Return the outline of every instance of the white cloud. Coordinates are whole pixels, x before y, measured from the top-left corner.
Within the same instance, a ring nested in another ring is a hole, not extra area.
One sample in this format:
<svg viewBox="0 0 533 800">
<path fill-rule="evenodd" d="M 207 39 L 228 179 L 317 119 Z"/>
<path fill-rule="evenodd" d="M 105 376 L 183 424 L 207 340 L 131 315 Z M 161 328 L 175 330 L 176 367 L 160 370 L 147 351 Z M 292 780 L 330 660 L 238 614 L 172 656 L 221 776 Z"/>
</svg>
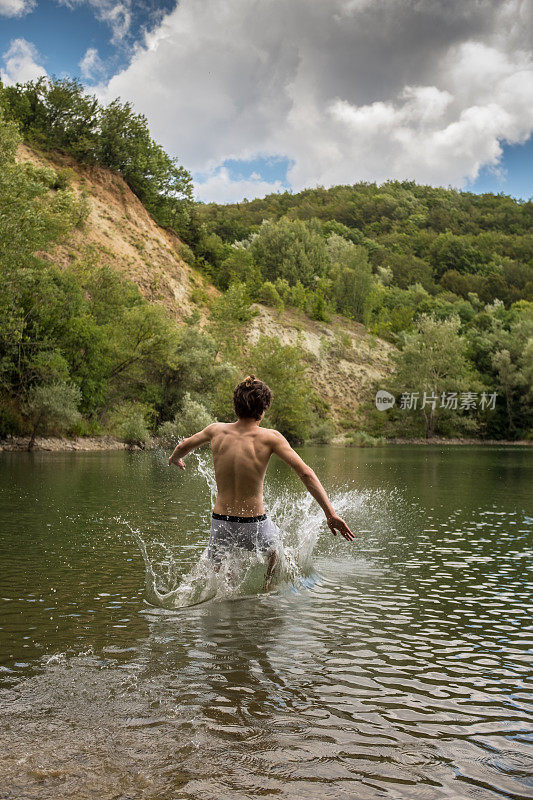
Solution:
<svg viewBox="0 0 533 800">
<path fill-rule="evenodd" d="M 2 56 L 4 63 L 4 69 L 0 71 L 0 78 L 4 84 L 10 85 L 18 82 L 23 83 L 27 81 L 34 80 L 42 76 L 47 74 L 45 68 L 38 62 L 39 56 L 35 46 L 30 42 L 22 38 L 18 38 L 11 41 L 9 48 Z"/>
<path fill-rule="evenodd" d="M 344 127 L 346 134 L 344 153 L 363 159 L 362 178 L 373 179 L 377 173 L 379 178 L 415 178 L 420 182 L 464 186 L 468 180 L 475 180 L 482 166 L 496 166 L 502 154 L 501 142 L 523 143 L 533 130 L 533 68 L 481 44 L 467 43 L 455 49 L 447 76 L 447 90 L 441 91 L 434 87 L 407 87 L 395 102 L 377 102 L 368 106 L 354 106 L 341 100 L 334 101 L 329 110 L 333 121 Z M 322 160 L 322 180 L 341 180 L 342 176 L 335 164 Z M 380 159 L 379 172 L 375 160 L 376 154 Z M 292 174 L 292 179 L 298 180 L 298 175 Z"/>
<path fill-rule="evenodd" d="M 107 0 L 92 0 L 91 4 L 95 7 L 99 19 L 105 22 L 111 27 L 113 35 L 111 41 L 116 44 L 122 40 L 130 30 L 131 22 L 131 8 L 129 2 L 107 2 Z"/>
<path fill-rule="evenodd" d="M 99 90 L 104 97 L 132 100 L 137 110 L 147 115 L 154 136 L 194 172 L 211 172 L 201 191 L 204 199 L 208 190 L 233 193 L 228 174 L 217 168 L 227 159 L 248 159 L 269 155 L 287 158 L 293 164 L 287 174 L 292 187 L 396 178 L 462 186 L 485 166 L 497 166 L 503 142 L 523 142 L 533 131 L 533 5 L 530 0 L 477 0 L 476 4 L 457 0 L 394 1 L 382 0 L 261 0 L 181 0 L 134 52 L 130 65 Z M 258 180 L 255 193 L 263 190 Z"/>
<path fill-rule="evenodd" d="M 245 198 L 249 199 L 284 190 L 281 181 L 270 182 L 262 180 L 258 174 L 253 172 L 249 179 L 232 179 L 227 167 L 221 167 L 201 181 L 195 181 L 195 193 L 198 200 L 209 202 L 227 203 L 240 202 Z"/>
<path fill-rule="evenodd" d="M 36 5 L 36 0 L 0 0 L 0 16 L 11 17 L 21 17 L 32 11 Z"/>
<path fill-rule="evenodd" d="M 82 76 L 85 80 L 90 81 L 94 80 L 102 76 L 105 71 L 105 67 L 96 48 L 90 47 L 85 53 L 79 64 Z"/>
<path fill-rule="evenodd" d="M 109 25 L 112 31 L 112 43 L 117 44 L 123 40 L 130 30 L 132 14 L 131 13 L 131 0 L 121 0 L 118 2 L 115 0 L 57 0 L 61 5 L 65 5 L 69 8 L 74 8 L 87 2 L 92 8 L 98 20 Z"/>
</svg>

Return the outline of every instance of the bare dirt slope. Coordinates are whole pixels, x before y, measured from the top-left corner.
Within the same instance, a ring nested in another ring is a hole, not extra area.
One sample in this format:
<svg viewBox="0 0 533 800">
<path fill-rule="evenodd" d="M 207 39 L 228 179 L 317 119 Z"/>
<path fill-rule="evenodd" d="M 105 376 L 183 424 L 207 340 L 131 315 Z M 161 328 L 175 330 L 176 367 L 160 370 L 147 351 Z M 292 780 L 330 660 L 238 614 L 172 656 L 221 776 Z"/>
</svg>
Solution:
<svg viewBox="0 0 533 800">
<path fill-rule="evenodd" d="M 180 241 L 177 236 L 157 225 L 136 196 L 118 174 L 96 166 L 82 166 L 68 156 L 58 155 L 52 158 L 38 154 L 23 144 L 19 149 L 18 161 L 28 161 L 55 168 L 70 168 L 72 172 L 72 189 L 87 198 L 90 208 L 88 221 L 82 230 L 74 230 L 65 241 L 51 251 L 48 256 L 59 265 L 65 265 L 79 257 L 94 254 L 101 263 L 109 264 L 137 284 L 145 297 L 150 300 L 161 302 L 179 319 L 189 315 L 195 307 L 190 298 L 191 291 L 203 282 L 202 276 L 185 263 L 180 254 Z"/>
<path fill-rule="evenodd" d="M 255 343 L 261 335 L 277 337 L 282 344 L 300 345 L 306 354 L 307 370 L 313 385 L 321 397 L 329 402 L 335 422 L 342 423 L 347 427 L 353 427 L 356 423 L 356 413 L 361 401 L 368 398 L 375 382 L 385 381 L 391 370 L 390 355 L 394 348 L 389 343 L 370 335 L 364 326 L 337 316 L 328 324 L 311 320 L 304 314 L 293 309 L 287 309 L 281 313 L 261 305 L 255 305 L 258 313 L 248 324 L 247 333 L 250 343 Z"/>
<path fill-rule="evenodd" d="M 199 272 L 186 263 L 180 254 L 181 242 L 177 236 L 157 225 L 142 204 L 119 175 L 105 169 L 80 165 L 70 157 L 42 155 L 25 146 L 20 146 L 18 159 L 52 167 L 72 169 L 72 189 L 88 198 L 90 211 L 84 230 L 74 230 L 66 240 L 46 255 L 61 267 L 82 256 L 92 255 L 134 281 L 148 300 L 162 303 L 176 319 L 181 320 L 197 308 L 201 311 L 201 324 L 205 323 L 209 310 L 192 301 L 191 293 L 199 286 L 212 297 L 218 293 Z M 245 334 L 250 345 L 262 335 L 277 337 L 282 344 L 300 344 L 306 353 L 308 372 L 319 395 L 329 402 L 335 422 L 354 423 L 359 402 L 366 398 L 376 381 L 385 381 L 390 372 L 390 353 L 394 348 L 383 340 L 370 336 L 364 326 L 338 316 L 328 324 L 313 321 L 293 308 L 280 312 L 258 304 L 258 313 L 248 325 Z"/>
</svg>

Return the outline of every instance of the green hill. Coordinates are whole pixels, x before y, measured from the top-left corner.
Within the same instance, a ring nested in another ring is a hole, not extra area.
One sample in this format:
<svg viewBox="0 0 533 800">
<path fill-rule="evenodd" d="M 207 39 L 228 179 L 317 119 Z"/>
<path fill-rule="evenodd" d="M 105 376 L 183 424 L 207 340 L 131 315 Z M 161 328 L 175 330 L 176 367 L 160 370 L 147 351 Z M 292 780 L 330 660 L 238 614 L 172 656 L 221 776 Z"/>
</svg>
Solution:
<svg viewBox="0 0 533 800">
<path fill-rule="evenodd" d="M 190 174 L 151 139 L 146 120 L 118 100 L 104 108 L 75 81 L 43 79 L 23 86 L 0 87 L 0 141 L 3 163 L 0 179 L 1 229 L 0 435 L 49 429 L 86 433 L 113 430 L 134 440 L 169 424 L 177 435 L 198 406 L 205 418 L 229 416 L 227 393 L 242 371 L 255 371 L 275 386 L 277 411 L 271 420 L 295 441 L 364 429 L 375 435 L 464 435 L 517 439 L 531 434 L 533 391 L 533 204 L 501 195 L 477 195 L 401 182 L 320 188 L 227 205 L 193 203 Z M 378 413 L 372 403 L 374 389 L 439 397 L 437 408 L 398 408 Z M 450 393 L 499 396 L 496 408 L 441 406 L 441 398 Z"/>
</svg>

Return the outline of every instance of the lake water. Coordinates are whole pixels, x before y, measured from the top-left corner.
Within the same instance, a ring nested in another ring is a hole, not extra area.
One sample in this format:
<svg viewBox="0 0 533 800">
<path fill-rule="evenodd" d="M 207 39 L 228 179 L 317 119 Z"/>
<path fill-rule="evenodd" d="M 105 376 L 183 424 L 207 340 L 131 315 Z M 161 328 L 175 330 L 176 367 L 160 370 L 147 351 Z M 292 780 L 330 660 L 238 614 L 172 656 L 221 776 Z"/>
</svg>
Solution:
<svg viewBox="0 0 533 800">
<path fill-rule="evenodd" d="M 267 504 L 283 533 L 283 558 L 275 590 L 263 594 L 264 565 L 251 555 L 240 562 L 238 571 L 211 574 L 205 559 L 211 501 L 209 454 L 189 457 L 186 473 L 168 467 L 165 453 L 5 453 L 0 456 L 0 624 L 0 797 L 16 800 L 86 798 L 101 800 L 241 800 L 259 797 L 329 800 L 472 798 L 478 800 L 533 798 L 533 582 L 531 572 L 533 544 L 533 450 L 525 448 L 392 446 L 372 449 L 302 448 L 300 453 L 315 469 L 358 538 L 352 544 L 328 532 L 319 509 L 284 463 L 269 466 Z"/>
</svg>

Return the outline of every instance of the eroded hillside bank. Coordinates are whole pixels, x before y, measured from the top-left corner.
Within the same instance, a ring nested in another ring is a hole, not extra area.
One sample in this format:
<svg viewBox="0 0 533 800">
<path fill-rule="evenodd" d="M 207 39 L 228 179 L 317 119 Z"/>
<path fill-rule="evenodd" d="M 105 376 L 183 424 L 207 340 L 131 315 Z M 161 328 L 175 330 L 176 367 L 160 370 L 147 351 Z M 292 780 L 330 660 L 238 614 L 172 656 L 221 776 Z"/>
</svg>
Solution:
<svg viewBox="0 0 533 800">
<path fill-rule="evenodd" d="M 185 250 L 178 237 L 155 222 L 121 176 L 97 166 L 82 166 L 69 156 L 37 153 L 26 145 L 19 145 L 18 160 L 66 171 L 72 188 L 76 194 L 86 199 L 89 211 L 85 226 L 71 231 L 66 239 L 43 255 L 61 268 L 78 259 L 89 256 L 111 267 L 135 283 L 148 301 L 163 305 L 174 318 L 181 321 L 198 311 L 197 326 L 204 327 L 209 317 L 209 300 L 219 294 L 200 272 L 189 265 L 181 254 Z M 296 309 L 286 308 L 281 312 L 266 306 L 256 304 L 256 315 L 244 329 L 243 348 L 253 345 L 263 335 L 277 338 L 281 344 L 300 345 L 306 355 L 306 369 L 314 387 L 322 399 L 329 404 L 333 422 L 348 426 L 354 422 L 357 409 L 362 400 L 368 398 L 375 383 L 386 379 L 391 369 L 389 357 L 394 348 L 386 341 L 369 335 L 364 326 L 336 315 L 331 323 L 315 322 Z"/>
</svg>

